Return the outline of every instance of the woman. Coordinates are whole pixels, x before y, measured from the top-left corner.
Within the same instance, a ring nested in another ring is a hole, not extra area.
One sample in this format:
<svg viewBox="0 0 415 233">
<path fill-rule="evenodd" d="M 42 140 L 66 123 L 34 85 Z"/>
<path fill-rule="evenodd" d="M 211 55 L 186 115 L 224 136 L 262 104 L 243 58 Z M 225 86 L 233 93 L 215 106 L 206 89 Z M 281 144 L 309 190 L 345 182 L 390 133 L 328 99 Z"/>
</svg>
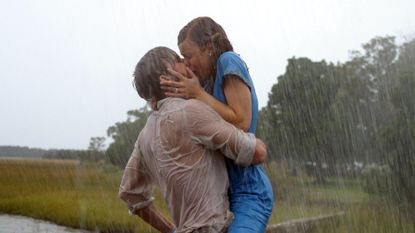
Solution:
<svg viewBox="0 0 415 233">
<path fill-rule="evenodd" d="M 209 17 L 200 17 L 191 21 L 179 32 L 178 45 L 187 67 L 188 78 L 172 70 L 169 72 L 178 78 L 174 81 L 165 76 L 161 76 L 160 84 L 165 91 L 167 96 L 199 99 L 209 105 L 219 113 L 223 119 L 248 132 L 255 133 L 258 111 L 258 104 L 254 86 L 246 65 L 242 59 L 236 54 L 222 27 Z M 229 194 L 231 211 L 235 214 L 235 218 L 230 227 L 228 232 L 264 232 L 273 207 L 273 197 L 271 184 L 261 165 L 251 166 L 244 168 L 238 166 L 231 160 L 226 161 L 230 183 Z"/>
</svg>

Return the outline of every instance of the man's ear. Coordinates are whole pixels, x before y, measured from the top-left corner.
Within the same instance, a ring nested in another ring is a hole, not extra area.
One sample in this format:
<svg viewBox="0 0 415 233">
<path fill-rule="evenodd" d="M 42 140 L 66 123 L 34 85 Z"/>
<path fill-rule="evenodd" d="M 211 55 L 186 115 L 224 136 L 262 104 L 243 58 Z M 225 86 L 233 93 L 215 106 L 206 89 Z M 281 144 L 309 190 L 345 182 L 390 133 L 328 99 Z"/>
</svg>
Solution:
<svg viewBox="0 0 415 233">
<path fill-rule="evenodd" d="M 151 105 L 152 110 L 157 110 L 157 101 L 156 97 L 153 96 L 149 101 L 150 103 L 150 107 Z"/>
</svg>

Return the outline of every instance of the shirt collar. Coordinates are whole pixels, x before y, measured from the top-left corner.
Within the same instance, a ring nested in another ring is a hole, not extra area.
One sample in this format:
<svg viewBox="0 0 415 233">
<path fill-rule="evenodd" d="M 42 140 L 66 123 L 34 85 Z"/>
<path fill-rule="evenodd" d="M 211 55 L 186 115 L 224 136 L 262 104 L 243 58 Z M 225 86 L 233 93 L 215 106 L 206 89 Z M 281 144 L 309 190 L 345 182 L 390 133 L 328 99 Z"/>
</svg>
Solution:
<svg viewBox="0 0 415 233">
<path fill-rule="evenodd" d="M 157 110 L 161 110 L 160 109 L 163 105 L 164 103 L 168 101 L 168 99 L 171 99 L 169 98 L 164 98 L 164 99 L 157 101 Z"/>
</svg>

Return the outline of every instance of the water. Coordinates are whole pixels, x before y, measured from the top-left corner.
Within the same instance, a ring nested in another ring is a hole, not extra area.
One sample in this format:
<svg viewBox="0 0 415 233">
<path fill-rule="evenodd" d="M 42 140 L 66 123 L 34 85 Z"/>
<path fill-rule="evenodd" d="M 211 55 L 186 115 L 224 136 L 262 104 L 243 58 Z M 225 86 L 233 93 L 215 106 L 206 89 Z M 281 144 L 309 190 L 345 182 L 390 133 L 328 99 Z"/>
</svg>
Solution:
<svg viewBox="0 0 415 233">
<path fill-rule="evenodd" d="M 0 233 L 87 233 L 87 231 L 84 231 L 70 228 L 57 225 L 53 223 L 41 220 L 34 219 L 27 217 L 12 215 L 0 215 Z"/>
</svg>

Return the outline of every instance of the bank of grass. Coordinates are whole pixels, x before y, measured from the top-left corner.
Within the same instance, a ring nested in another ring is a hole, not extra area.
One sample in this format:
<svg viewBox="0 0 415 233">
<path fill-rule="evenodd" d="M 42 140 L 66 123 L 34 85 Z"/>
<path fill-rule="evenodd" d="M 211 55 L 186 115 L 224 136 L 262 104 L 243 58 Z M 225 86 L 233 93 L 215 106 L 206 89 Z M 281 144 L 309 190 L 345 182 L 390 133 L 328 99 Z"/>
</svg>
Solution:
<svg viewBox="0 0 415 233">
<path fill-rule="evenodd" d="M 415 221 L 411 215 L 398 209 L 394 203 L 384 199 L 373 198 L 363 191 L 362 187 L 358 179 L 344 178 L 328 178 L 326 184 L 317 184 L 313 178 L 302 175 L 293 176 L 287 173 L 275 163 L 270 163 L 266 165 L 266 172 L 270 177 L 276 195 L 276 203 L 270 221 L 271 224 L 314 216 L 322 216 L 342 212 L 346 213 L 340 218 L 338 222 L 328 222 L 325 224 L 319 224 L 311 233 L 325 233 L 329 232 L 344 233 L 404 233 L 415 232 Z"/>
<path fill-rule="evenodd" d="M 105 164 L 81 164 L 76 161 L 50 160 L 7 160 L 1 159 L 0 164 L 0 212 L 4 213 L 28 216 L 35 218 L 48 220 L 64 226 L 103 232 L 155 232 L 137 217 L 129 215 L 127 209 L 117 196 L 118 189 L 122 173 L 119 169 Z M 161 200 L 155 203 L 167 213 L 165 205 Z M 162 198 L 155 199 L 162 200 Z"/>
<path fill-rule="evenodd" d="M 118 188 L 122 174 L 121 170 L 106 164 L 81 164 L 76 161 L 48 160 L 10 160 L 0 159 L 0 213 L 17 214 L 51 221 L 61 225 L 102 232 L 157 232 L 136 217 L 129 215 L 125 206 L 117 197 Z M 314 232 L 359 232 L 363 233 L 376 232 L 394 233 L 409 232 L 415 232 L 414 224 L 409 217 L 395 211 L 392 205 L 382 202 L 370 200 L 369 196 L 362 191 L 358 182 L 352 179 L 329 179 L 325 185 L 316 184 L 312 178 L 300 175 L 294 176 L 287 174 L 276 164 L 271 163 L 266 165 L 267 172 L 272 182 L 276 196 L 276 202 L 269 224 L 274 224 L 293 219 L 316 216 L 345 211 L 345 215 L 337 225 L 323 225 Z M 167 215 L 167 209 L 159 193 L 156 193 L 156 205 Z"/>
<path fill-rule="evenodd" d="M 398 211 L 394 205 L 386 202 L 381 202 L 377 201 L 370 201 L 350 206 L 345 213 L 345 215 L 336 222 L 327 222 L 316 226 L 312 232 L 313 233 L 325 233 L 329 232 L 344 233 L 351 233 L 349 232 L 358 233 L 410 233 L 415 232 L 415 220 L 407 213 L 403 213 L 402 211 Z"/>
<path fill-rule="evenodd" d="M 344 211 L 350 206 L 355 203 L 363 203 L 368 200 L 368 195 L 363 192 L 357 180 L 347 179 L 327 179 L 326 184 L 319 184 L 315 182 L 314 178 L 301 174 L 294 176 L 286 172 L 284 168 L 273 162 L 266 164 L 265 168 L 273 186 L 275 197 L 274 211 L 271 217 L 271 223 L 281 222 L 293 219 L 305 218 L 312 216 L 326 215 Z"/>
</svg>

